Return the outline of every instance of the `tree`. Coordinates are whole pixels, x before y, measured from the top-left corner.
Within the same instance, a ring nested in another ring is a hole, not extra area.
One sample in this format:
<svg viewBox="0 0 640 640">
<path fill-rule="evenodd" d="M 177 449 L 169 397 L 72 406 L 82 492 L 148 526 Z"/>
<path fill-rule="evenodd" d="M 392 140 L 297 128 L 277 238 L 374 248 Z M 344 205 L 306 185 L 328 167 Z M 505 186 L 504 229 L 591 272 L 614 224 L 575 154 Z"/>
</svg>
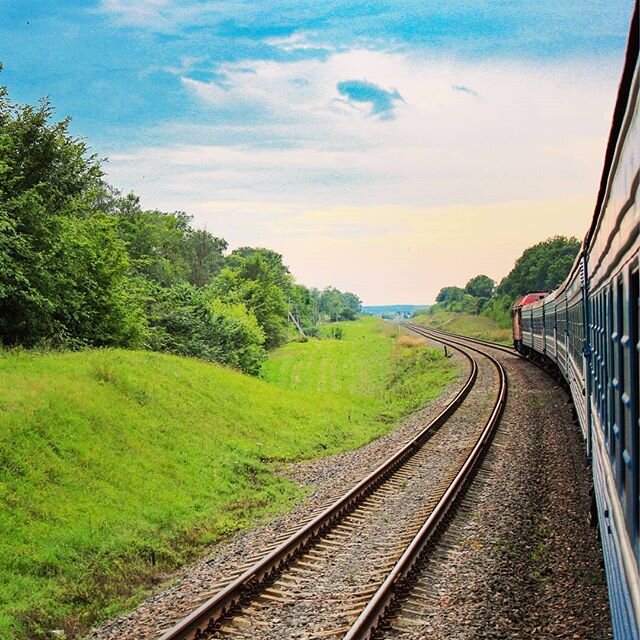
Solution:
<svg viewBox="0 0 640 640">
<path fill-rule="evenodd" d="M 495 288 L 495 281 L 486 275 L 479 275 L 470 279 L 467 283 L 464 290 L 466 293 L 477 298 L 483 298 L 487 299 L 492 296 Z"/>
<path fill-rule="evenodd" d="M 242 303 L 252 311 L 265 336 L 265 346 L 270 349 L 284 342 L 289 308 L 287 300 L 287 293 L 294 283 L 287 269 L 282 265 L 281 256 L 268 250 L 259 249 L 257 250 L 231 253 L 226 265 L 214 280 L 212 286 L 218 297 L 229 303 Z M 275 260 L 274 255 L 280 258 Z"/>
<path fill-rule="evenodd" d="M 525 250 L 511 271 L 501 282 L 497 289 L 498 295 L 507 295 L 513 298 L 531 291 L 549 291 L 554 289 L 565 279 L 569 272 L 580 247 L 580 242 L 574 237 L 568 238 L 561 236 L 556 236 L 532 246 Z"/>
<path fill-rule="evenodd" d="M 5 344 L 33 345 L 42 342 L 61 344 L 136 344 L 144 328 L 143 318 L 128 286 L 129 263 L 125 249 L 107 219 L 95 211 L 94 203 L 102 189 L 100 164 L 94 156 L 89 156 L 84 142 L 71 136 L 68 131 L 69 119 L 51 123 L 54 111 L 48 101 L 42 100 L 38 107 L 18 106 L 10 102 L 5 89 L 0 88 L 0 261 L 0 341 Z"/>
<path fill-rule="evenodd" d="M 254 375 L 258 373 L 266 355 L 263 345 L 265 337 L 254 316 L 242 303 L 228 303 L 218 299 L 212 287 L 199 289 L 187 283 L 181 283 L 170 288 L 162 288 L 157 285 L 150 311 L 150 345 L 154 350 L 171 352 L 179 355 L 196 357 L 232 367 Z"/>
<path fill-rule="evenodd" d="M 362 304 L 360 299 L 354 294 L 350 292 L 342 292 L 332 286 L 321 292 L 319 299 L 319 308 L 321 313 L 327 316 L 329 320 L 333 321 L 342 320 L 354 320 L 360 312 Z"/>
<path fill-rule="evenodd" d="M 436 297 L 436 302 L 441 303 L 461 302 L 464 299 L 465 291 L 459 287 L 455 286 L 449 286 L 441 289 Z"/>
<path fill-rule="evenodd" d="M 212 279 L 222 268 L 224 264 L 224 254 L 228 247 L 227 242 L 223 239 L 214 236 L 204 229 L 198 229 L 187 232 L 186 239 L 187 258 L 190 267 L 189 282 L 197 287 L 202 287 L 210 283 Z"/>
<path fill-rule="evenodd" d="M 243 259 L 251 261 L 255 256 L 259 256 L 263 265 L 269 270 L 270 276 L 273 281 L 283 292 L 288 293 L 294 282 L 288 267 L 284 265 L 282 255 L 272 250 L 259 247 L 242 247 L 233 251 L 228 257 L 225 264 L 232 267 L 242 264 Z"/>
<path fill-rule="evenodd" d="M 343 305 L 342 318 L 348 320 L 353 320 L 360 314 L 362 307 L 362 302 L 357 295 L 350 292 L 346 292 L 342 294 L 342 301 Z"/>
</svg>

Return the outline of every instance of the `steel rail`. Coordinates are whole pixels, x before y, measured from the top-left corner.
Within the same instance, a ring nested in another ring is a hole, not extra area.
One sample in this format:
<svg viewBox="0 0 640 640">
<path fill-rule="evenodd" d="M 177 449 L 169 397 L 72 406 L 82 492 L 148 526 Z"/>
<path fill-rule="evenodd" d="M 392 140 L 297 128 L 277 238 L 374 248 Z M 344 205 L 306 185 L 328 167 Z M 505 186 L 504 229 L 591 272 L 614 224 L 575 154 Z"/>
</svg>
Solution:
<svg viewBox="0 0 640 640">
<path fill-rule="evenodd" d="M 403 323 L 400 325 L 409 328 L 418 327 L 432 332 L 437 334 L 441 334 L 449 337 L 461 339 L 502 351 L 511 355 L 523 358 L 522 354 L 518 353 L 513 347 L 509 347 L 505 345 L 491 341 L 469 336 L 462 334 L 458 334 L 440 329 L 436 329 L 431 327 L 427 327 L 413 323 Z"/>
<path fill-rule="evenodd" d="M 555 380 L 562 382 L 564 378 L 561 372 L 558 372 L 560 376 L 556 375 L 540 362 L 538 360 L 517 351 L 513 348 L 490 341 L 455 333 L 423 326 L 412 323 L 404 323 L 400 325 L 408 328 L 415 327 L 422 328 L 437 334 L 441 334 L 457 340 L 471 342 L 482 345 L 505 352 L 509 355 L 514 356 L 533 365 Z"/>
<path fill-rule="evenodd" d="M 391 475 L 418 451 L 428 436 L 445 422 L 464 400 L 475 383 L 479 368 L 473 357 L 458 347 L 454 347 L 467 358 L 472 368 L 464 385 L 448 405 L 425 427 L 411 440 L 344 495 L 263 558 L 250 567 L 228 585 L 164 633 L 158 640 L 198 640 L 214 629 L 217 622 L 259 588 L 261 584 L 274 577 L 288 563 L 297 557 L 303 550 L 340 520 L 356 508 L 359 503 L 372 493 Z"/>
<path fill-rule="evenodd" d="M 500 380 L 499 394 L 491 414 L 484 427 L 482 432 L 471 453 L 420 530 L 408 545 L 401 557 L 345 636 L 343 640 L 364 640 L 372 637 L 399 593 L 405 586 L 420 559 L 423 557 L 428 544 L 432 541 L 444 523 L 452 508 L 463 494 L 484 456 L 504 409 L 507 395 L 507 374 L 501 363 L 491 355 L 469 345 L 464 346 L 469 349 L 478 352 L 490 359 L 498 371 Z M 410 329 L 418 334 L 458 348 L 460 343 L 437 336 L 419 325 L 415 325 Z"/>
</svg>

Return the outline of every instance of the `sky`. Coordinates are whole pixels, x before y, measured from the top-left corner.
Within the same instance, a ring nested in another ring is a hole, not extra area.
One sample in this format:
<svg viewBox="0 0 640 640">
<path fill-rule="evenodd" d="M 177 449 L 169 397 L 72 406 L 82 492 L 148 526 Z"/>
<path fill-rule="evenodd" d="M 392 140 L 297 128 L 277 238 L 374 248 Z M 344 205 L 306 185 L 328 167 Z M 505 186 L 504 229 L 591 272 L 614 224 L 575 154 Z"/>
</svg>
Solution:
<svg viewBox="0 0 640 640">
<path fill-rule="evenodd" d="M 266 246 L 281 253 L 298 282 L 322 288 L 329 285 L 357 293 L 366 304 L 431 303 L 442 286 L 462 285 L 481 272 L 499 281 L 526 247 L 556 234 L 584 236 L 594 208 L 633 4 L 631 0 L 279 0 L 0 0 L 0 80 L 16 103 L 32 103 L 48 95 L 59 118 L 70 114 L 72 134 L 86 138 L 93 152 L 104 158 L 108 181 L 121 190 L 137 192 L 145 208 L 188 211 L 196 225 L 228 240 L 230 246 Z"/>
</svg>

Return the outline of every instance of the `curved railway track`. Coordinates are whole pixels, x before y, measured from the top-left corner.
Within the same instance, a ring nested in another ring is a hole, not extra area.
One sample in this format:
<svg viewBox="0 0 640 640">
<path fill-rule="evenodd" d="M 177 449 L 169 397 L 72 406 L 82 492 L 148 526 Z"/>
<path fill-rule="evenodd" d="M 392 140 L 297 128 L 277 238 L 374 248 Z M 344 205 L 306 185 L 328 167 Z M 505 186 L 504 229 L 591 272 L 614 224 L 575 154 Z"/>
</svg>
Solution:
<svg viewBox="0 0 640 640">
<path fill-rule="evenodd" d="M 409 442 L 343 496 L 312 517 L 295 532 L 285 533 L 267 555 L 253 562 L 208 600 L 161 635 L 161 640 L 175 640 L 230 637 L 265 638 L 367 638 L 376 630 L 400 589 L 405 589 L 416 564 L 433 541 L 474 474 L 502 413 L 507 393 L 506 373 L 497 360 L 476 346 L 458 345 L 452 337 L 431 334 L 423 328 L 410 326 L 411 330 L 456 349 L 469 362 L 469 374 L 463 386 L 448 406 Z"/>
<path fill-rule="evenodd" d="M 513 348 L 503 344 L 474 337 L 466 336 L 439 329 L 428 327 L 429 328 L 413 323 L 404 323 L 404 326 L 414 331 L 418 332 L 423 329 L 426 329 L 433 334 L 443 336 L 455 340 L 461 340 L 465 342 L 470 342 L 477 345 L 489 347 L 509 354 L 520 358 L 523 356 Z"/>
</svg>

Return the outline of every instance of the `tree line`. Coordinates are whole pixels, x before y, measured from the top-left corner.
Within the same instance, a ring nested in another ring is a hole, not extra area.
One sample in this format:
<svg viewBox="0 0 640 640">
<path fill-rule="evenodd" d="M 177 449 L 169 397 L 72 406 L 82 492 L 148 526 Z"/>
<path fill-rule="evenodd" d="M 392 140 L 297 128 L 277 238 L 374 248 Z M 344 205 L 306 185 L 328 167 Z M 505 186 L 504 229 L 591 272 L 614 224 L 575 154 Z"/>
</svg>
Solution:
<svg viewBox="0 0 640 640">
<path fill-rule="evenodd" d="M 296 283 L 280 254 L 265 248 L 243 247 L 229 252 L 227 241 L 195 226 L 187 213 L 143 209 L 136 194 L 123 194 L 105 182 L 100 160 L 89 152 L 85 141 L 69 134 L 69 118 L 54 123 L 52 105 L 45 99 L 36 106 L 14 104 L 4 87 L 0 87 L 0 344 L 7 346 L 46 346 L 72 348 L 111 346 L 148 349 L 204 358 L 256 375 L 268 350 L 284 342 L 291 320 L 306 334 L 313 335 L 319 320 L 353 319 L 362 307 L 357 295 L 332 288 L 320 291 Z"/>
<path fill-rule="evenodd" d="M 580 242 L 574 237 L 555 236 L 526 249 L 507 276 L 497 285 L 495 281 L 486 275 L 479 275 L 470 279 L 464 287 L 448 286 L 441 289 L 436 298 L 436 305 L 430 308 L 435 311 L 439 308 L 452 312 L 487 315 L 506 327 L 510 322 L 509 313 L 515 298 L 532 291 L 550 291 L 558 287 L 568 275 L 580 247 Z"/>
</svg>

